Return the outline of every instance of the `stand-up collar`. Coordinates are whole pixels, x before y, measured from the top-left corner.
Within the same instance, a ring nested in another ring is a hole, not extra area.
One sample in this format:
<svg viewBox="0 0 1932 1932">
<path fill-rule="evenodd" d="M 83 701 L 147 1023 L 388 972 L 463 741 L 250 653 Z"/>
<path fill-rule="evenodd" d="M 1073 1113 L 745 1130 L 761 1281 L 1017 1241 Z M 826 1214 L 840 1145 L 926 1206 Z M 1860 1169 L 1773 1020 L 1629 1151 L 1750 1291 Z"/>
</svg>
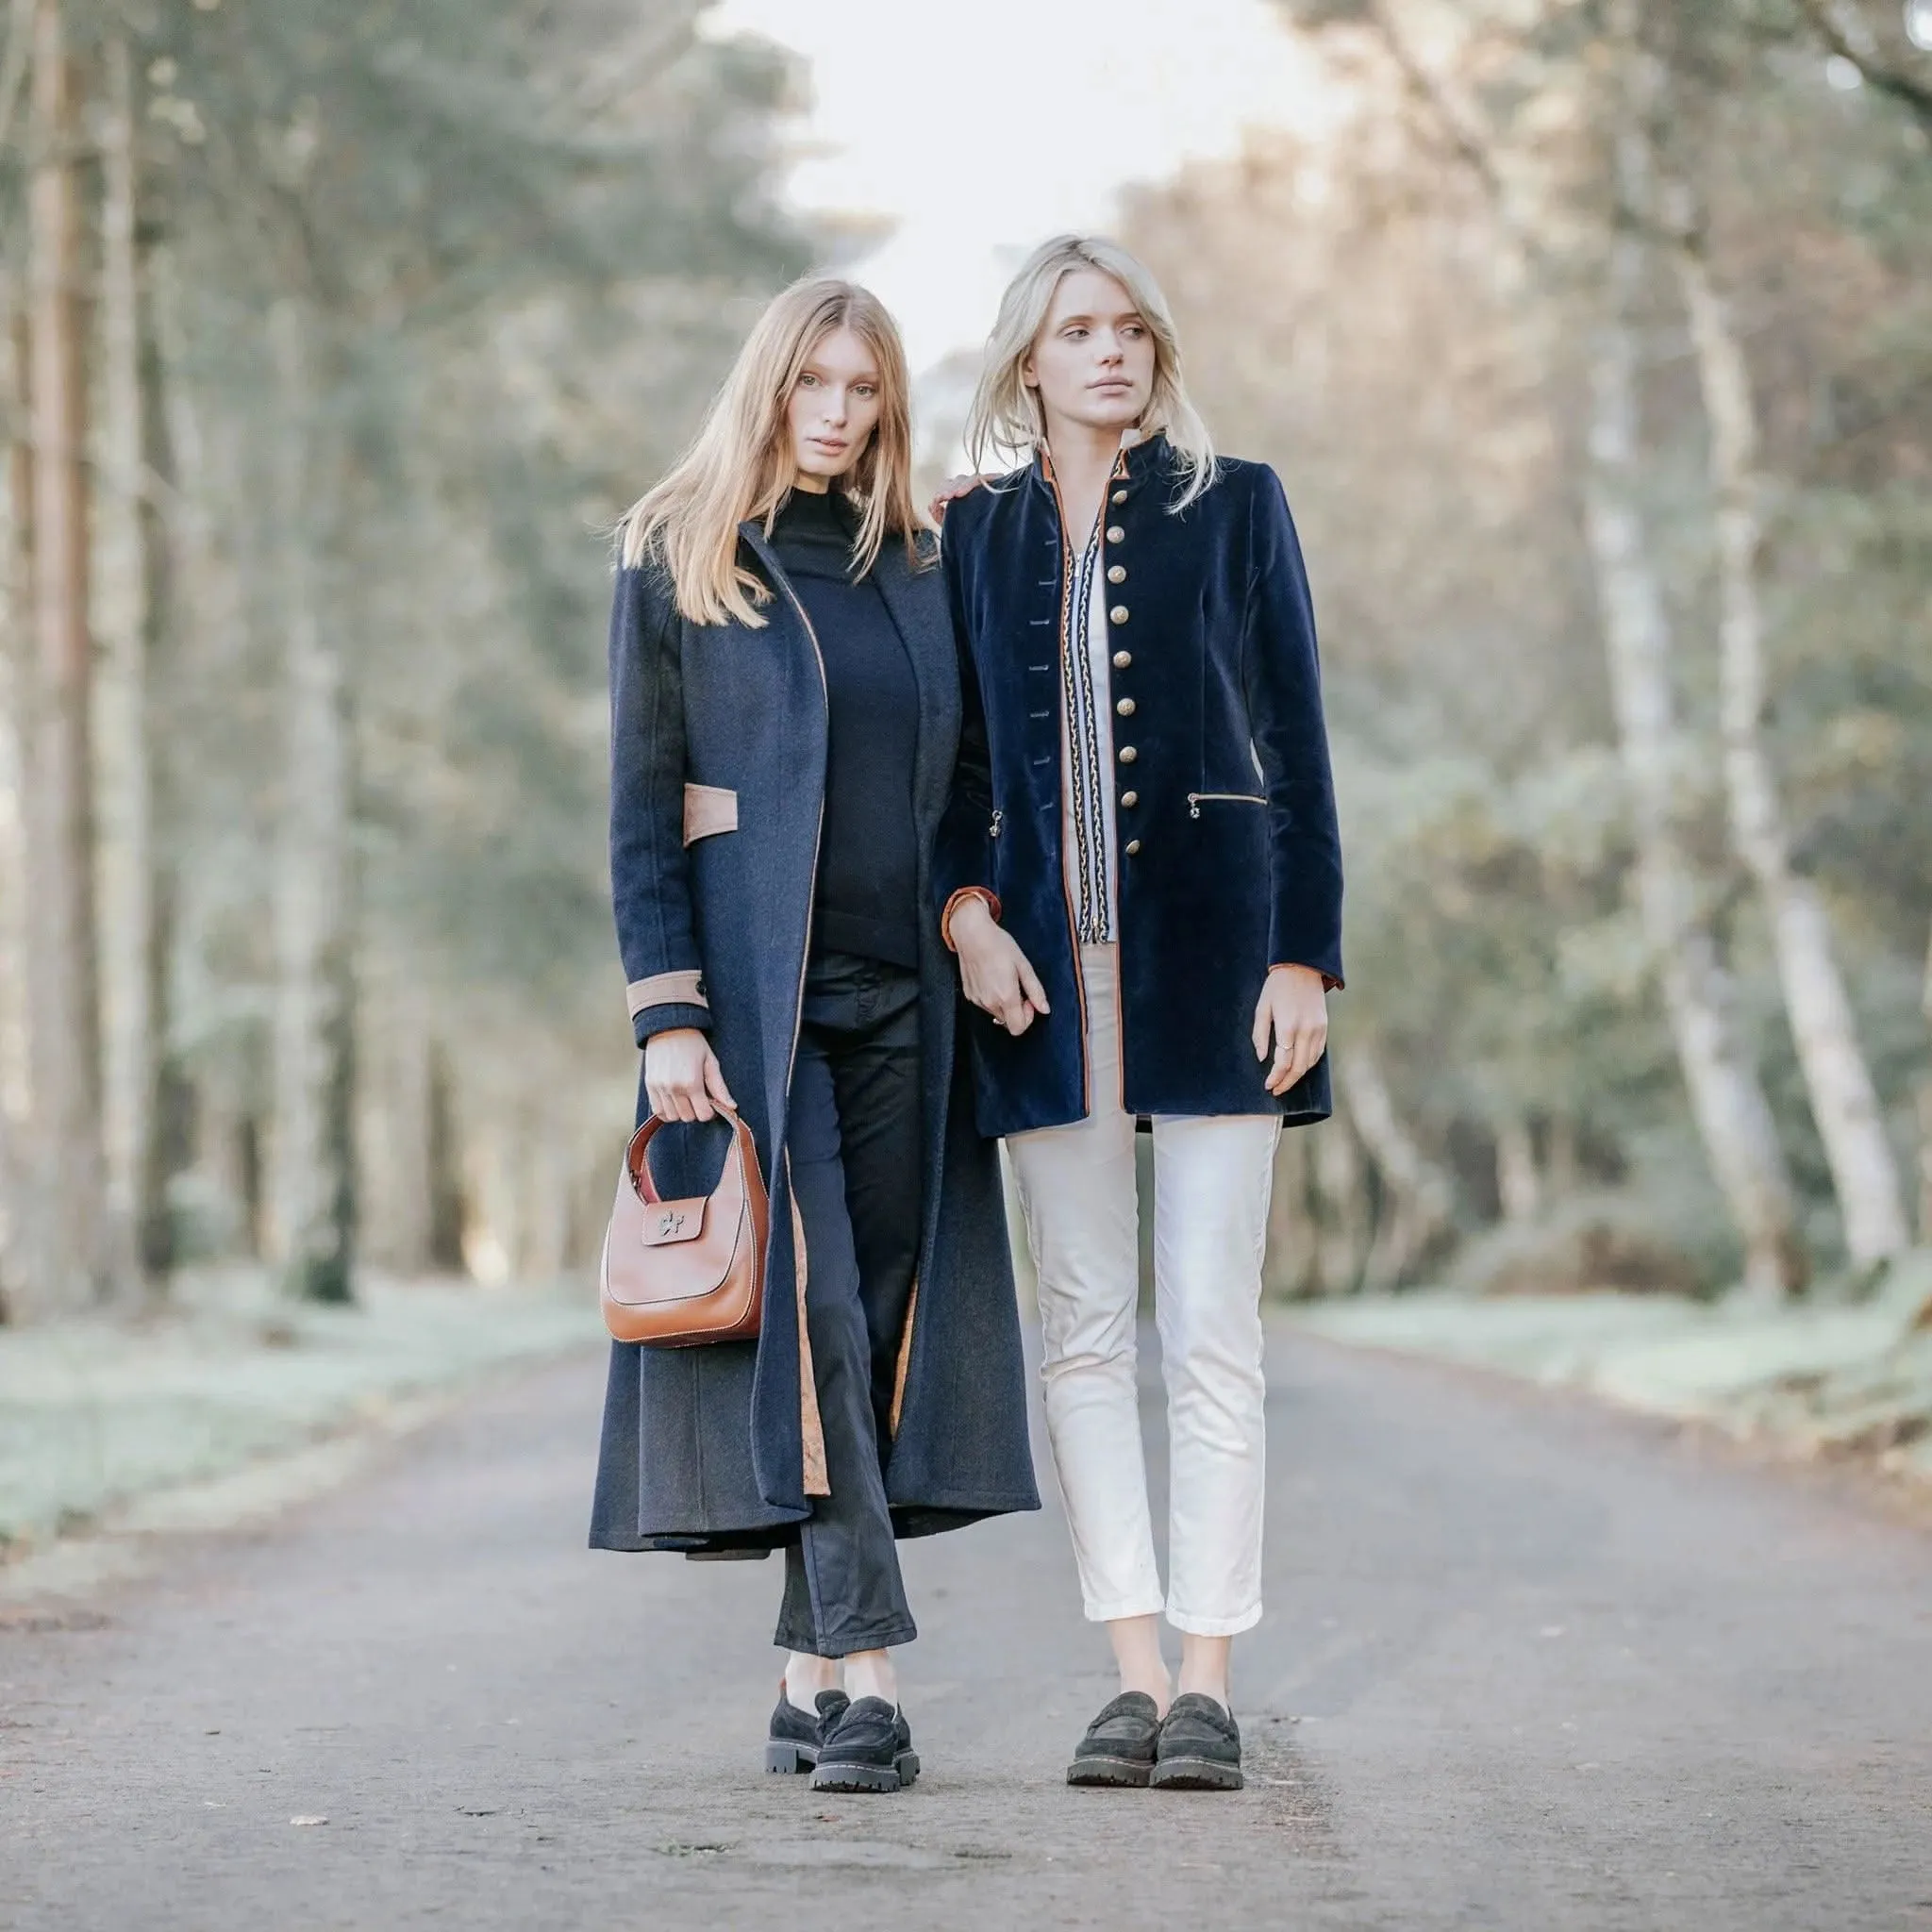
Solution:
<svg viewBox="0 0 1932 1932">
<path fill-rule="evenodd" d="M 1120 452 L 1112 475 L 1114 480 L 1136 483 L 1162 473 L 1169 463 L 1170 447 L 1166 435 L 1158 433 L 1124 446 Z M 1049 449 L 1041 443 L 1030 470 L 1034 479 L 1051 491 L 1055 483 L 1055 474 Z"/>
</svg>

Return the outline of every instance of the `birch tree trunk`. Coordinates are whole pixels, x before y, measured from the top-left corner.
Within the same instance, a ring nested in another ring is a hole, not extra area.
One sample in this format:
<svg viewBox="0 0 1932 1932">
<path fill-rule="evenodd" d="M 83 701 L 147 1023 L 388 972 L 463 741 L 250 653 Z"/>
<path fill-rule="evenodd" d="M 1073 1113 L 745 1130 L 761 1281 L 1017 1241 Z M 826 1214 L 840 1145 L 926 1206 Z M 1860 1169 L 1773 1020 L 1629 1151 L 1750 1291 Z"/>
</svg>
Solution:
<svg viewBox="0 0 1932 1932">
<path fill-rule="evenodd" d="M 1378 1059 L 1363 1041 L 1354 1041 L 1348 1050 L 1345 1076 L 1338 1081 L 1338 1097 L 1375 1166 L 1381 1185 L 1382 1201 L 1362 1274 L 1362 1288 L 1372 1291 L 1388 1291 L 1403 1283 L 1450 1222 L 1453 1191 L 1447 1176 L 1430 1161 L 1403 1124 Z"/>
<path fill-rule="evenodd" d="M 1716 287 L 1692 223 L 1679 218 L 1673 223 L 1668 250 L 1690 321 L 1708 432 L 1708 461 L 1716 500 L 1724 767 L 1732 836 L 1765 906 L 1784 1003 L 1840 1207 L 1849 1258 L 1860 1269 L 1885 1261 L 1910 1245 L 1901 1178 L 1835 951 L 1826 910 L 1813 883 L 1793 871 L 1781 801 L 1762 735 L 1766 675 L 1758 565 L 1763 536 L 1758 424 L 1749 372 L 1727 304 Z"/>
<path fill-rule="evenodd" d="M 275 868 L 275 922 L 276 977 L 273 1052 L 275 1109 L 271 1191 L 274 1250 L 289 1292 L 310 1299 L 342 1301 L 352 1298 L 354 1194 L 348 824 L 350 772 L 342 663 L 323 625 L 315 557 L 319 472 L 308 317 L 298 297 L 277 301 L 269 323 L 281 396 L 278 589 L 284 637 L 284 760 Z"/>
<path fill-rule="evenodd" d="M 1627 219 L 1611 239 L 1605 310 L 1593 347 L 1585 499 L 1587 535 L 1598 590 L 1622 762 L 1636 832 L 1639 906 L 1697 1128 L 1744 1247 L 1744 1288 L 1754 1297 L 1775 1299 L 1802 1288 L 1807 1275 L 1791 1184 L 1763 1087 L 1738 1037 L 1729 979 L 1699 907 L 1695 874 L 1678 829 L 1674 791 L 1682 755 L 1672 674 L 1674 639 L 1640 508 L 1637 349 L 1633 309 L 1644 275 L 1644 242 Z M 1620 187 L 1626 208 L 1645 206 L 1642 139 L 1632 130 L 1627 111 L 1617 143 Z"/>
<path fill-rule="evenodd" d="M 1586 535 L 1593 568 L 1624 774 L 1637 839 L 1639 901 L 1695 1125 L 1745 1250 L 1744 1287 L 1754 1296 L 1779 1297 L 1803 1286 L 1808 1269 L 1797 1231 L 1795 1197 L 1763 1087 L 1737 1038 L 1730 982 L 1698 906 L 1695 872 L 1677 828 L 1674 793 L 1680 749 L 1672 680 L 1673 640 L 1640 503 L 1637 354 L 1633 310 L 1646 258 L 1635 220 L 1651 204 L 1646 123 L 1656 81 L 1641 58 L 1639 0 L 1611 0 L 1607 25 L 1620 51 L 1615 151 L 1619 208 L 1609 253 L 1607 300 L 1591 369 L 1591 420 L 1584 487 Z M 1544 219 L 1524 204 L 1473 106 L 1419 59 L 1379 0 L 1370 0 L 1365 15 L 1411 89 L 1484 188 L 1507 233 L 1540 277 L 1552 268 Z"/>
<path fill-rule="evenodd" d="M 1314 1138 L 1297 1129 L 1281 1133 L 1274 1159 L 1263 1272 L 1265 1292 L 1284 1298 L 1299 1298 L 1313 1291 L 1316 1245 L 1314 1211 L 1311 1199 L 1309 1150 Z"/>
<path fill-rule="evenodd" d="M 132 1241 L 152 1221 L 153 1140 L 159 1074 L 156 975 L 155 853 L 146 652 L 152 624 L 142 307 L 136 229 L 137 193 L 132 63 L 125 40 L 115 38 L 105 49 L 102 66 L 102 470 L 106 485 L 94 550 L 102 652 L 96 679 L 93 758 L 98 816 L 98 909 L 103 977 L 101 1019 L 108 1190 L 117 1237 Z M 125 1257 L 130 1273 L 152 1245 L 151 1235 Z"/>
<path fill-rule="evenodd" d="M 27 316 L 28 423 L 34 447 L 32 503 L 32 598 L 36 680 L 29 798 L 31 1076 L 35 1143 L 44 1171 L 34 1178 L 45 1205 L 33 1299 L 44 1312 L 86 1307 L 111 1288 L 102 1233 L 100 1071 L 91 773 L 92 648 L 89 617 L 86 364 L 80 275 L 79 102 L 58 0 L 37 0 L 33 81 L 34 161 L 28 187 L 29 258 Z"/>
<path fill-rule="evenodd" d="M 1504 1220 L 1515 1225 L 1536 1222 L 1542 1209 L 1542 1189 L 1529 1124 L 1516 1115 L 1503 1121 L 1495 1135 L 1498 1196 Z"/>
<path fill-rule="evenodd" d="M 1360 1143 L 1344 1117 L 1332 1120 L 1314 1140 L 1313 1171 L 1321 1206 L 1316 1244 L 1315 1274 L 1321 1293 L 1330 1295 L 1353 1293 L 1361 1287 L 1371 1238 L 1371 1206 Z"/>
</svg>

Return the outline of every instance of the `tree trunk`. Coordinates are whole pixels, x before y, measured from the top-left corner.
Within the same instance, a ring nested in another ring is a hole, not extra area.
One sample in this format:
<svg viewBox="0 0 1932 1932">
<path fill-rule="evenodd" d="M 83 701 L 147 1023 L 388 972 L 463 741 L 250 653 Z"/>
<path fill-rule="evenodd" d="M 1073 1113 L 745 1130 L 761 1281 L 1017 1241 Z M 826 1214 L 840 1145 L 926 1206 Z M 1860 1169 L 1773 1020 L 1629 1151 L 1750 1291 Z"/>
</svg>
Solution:
<svg viewBox="0 0 1932 1932">
<path fill-rule="evenodd" d="M 1321 1201 L 1315 1272 L 1321 1294 L 1331 1295 L 1353 1293 L 1361 1287 L 1370 1242 L 1372 1210 L 1360 1144 L 1344 1118 L 1332 1119 L 1315 1138 L 1313 1162 L 1316 1189 Z"/>
<path fill-rule="evenodd" d="M 440 1041 L 432 1036 L 428 1043 L 425 1138 L 425 1159 L 428 1174 L 428 1265 L 435 1273 L 459 1274 L 465 1272 L 464 1237 L 465 1214 L 457 1109 L 448 1057 Z"/>
<path fill-rule="evenodd" d="M 1495 1134 L 1498 1195 L 1504 1221 L 1516 1224 L 1536 1222 L 1542 1209 L 1542 1188 L 1535 1154 L 1534 1141 L 1528 1123 L 1517 1115 L 1504 1120 Z"/>
<path fill-rule="evenodd" d="M 1362 1270 L 1362 1288 L 1376 1292 L 1400 1286 L 1450 1224 L 1453 1190 L 1448 1177 L 1430 1161 L 1402 1123 L 1377 1058 L 1361 1041 L 1350 1042 L 1344 1075 L 1338 1079 L 1338 1096 L 1349 1121 L 1376 1166 L 1382 1196 L 1368 1256 Z"/>
<path fill-rule="evenodd" d="M 1919 1239 L 1923 1245 L 1932 1249 L 1932 1071 L 1921 1082 L 1918 1096 L 1919 1150 Z M 1922 999 L 1922 1009 L 1928 1025 L 1932 1028 L 1932 943 L 1929 942 Z"/>
<path fill-rule="evenodd" d="M 1670 254 L 1689 316 L 1708 428 L 1708 459 L 1717 506 L 1724 768 L 1733 838 L 1766 907 L 1784 1004 L 1840 1207 L 1849 1257 L 1859 1268 L 1883 1262 L 1910 1245 L 1901 1179 L 1834 947 L 1826 911 L 1813 883 L 1793 872 L 1781 802 L 1762 736 L 1766 657 L 1757 578 L 1762 532 L 1758 427 L 1749 372 L 1730 314 L 1690 224 L 1677 223 L 1671 239 Z"/>
<path fill-rule="evenodd" d="M 1263 1275 L 1266 1293 L 1287 1299 L 1298 1299 L 1314 1291 L 1315 1220 L 1310 1190 L 1310 1136 L 1302 1130 L 1282 1132 L 1274 1158 Z"/>
<path fill-rule="evenodd" d="M 275 1256 L 289 1291 L 307 1298 L 341 1302 L 352 1298 L 354 1218 L 353 1075 L 348 831 L 350 760 L 341 660 L 323 625 L 315 555 L 318 460 L 308 319 L 297 298 L 283 298 L 271 314 L 271 333 L 281 395 L 278 588 L 284 634 L 285 752 L 276 854 L 275 913 L 276 976 L 274 1042 L 275 1115 L 271 1196 Z"/>
<path fill-rule="evenodd" d="M 1611 239 L 1606 305 L 1592 357 L 1585 502 L 1587 533 L 1601 608 L 1622 761 L 1636 832 L 1639 905 L 1697 1128 L 1744 1247 L 1744 1286 L 1752 1295 L 1776 1299 L 1802 1287 L 1807 1274 L 1792 1188 L 1761 1082 L 1738 1036 L 1729 980 L 1698 904 L 1695 875 L 1679 833 L 1674 793 L 1682 755 L 1672 674 L 1674 640 L 1640 508 L 1637 350 L 1633 311 L 1643 276 L 1645 244 L 1627 220 Z M 1626 209 L 1647 205 L 1643 143 L 1629 123 L 1634 95 L 1618 141 L 1619 184 Z"/>
<path fill-rule="evenodd" d="M 96 599 L 103 647 L 96 680 L 93 758 L 98 814 L 99 914 L 103 973 L 102 1027 L 108 1192 L 117 1230 L 144 1236 L 126 1261 L 137 1268 L 152 1244 L 153 1140 L 159 1079 L 157 1014 L 155 850 L 146 651 L 155 616 L 149 577 L 154 557 L 148 508 L 142 302 L 138 247 L 133 77 L 128 44 L 117 37 L 106 48 L 103 61 L 102 357 L 102 468 L 105 483 L 96 550 Z"/>
<path fill-rule="evenodd" d="M 98 1181 L 103 1166 L 91 770 L 92 649 L 90 633 L 85 328 L 80 285 L 79 102 L 58 0 L 38 0 L 35 21 L 33 95 L 35 148 L 29 185 L 28 418 L 33 443 L 32 599 L 36 674 L 28 837 L 32 932 L 30 968 L 32 1117 L 45 1208 L 33 1298 L 42 1311 L 85 1308 L 112 1289 Z"/>
</svg>

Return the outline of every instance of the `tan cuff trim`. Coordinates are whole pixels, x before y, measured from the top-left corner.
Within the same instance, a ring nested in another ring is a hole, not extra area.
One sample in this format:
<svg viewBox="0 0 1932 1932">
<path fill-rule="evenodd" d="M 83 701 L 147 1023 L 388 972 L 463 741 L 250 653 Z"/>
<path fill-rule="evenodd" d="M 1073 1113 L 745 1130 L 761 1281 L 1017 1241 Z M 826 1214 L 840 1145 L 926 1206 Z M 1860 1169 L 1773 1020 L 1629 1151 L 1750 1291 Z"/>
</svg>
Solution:
<svg viewBox="0 0 1932 1932">
<path fill-rule="evenodd" d="M 626 990 L 629 1015 L 633 1020 L 647 1008 L 660 1005 L 678 1004 L 708 1008 L 702 974 L 698 970 L 665 973 L 629 983 Z"/>
<path fill-rule="evenodd" d="M 728 788 L 688 783 L 684 788 L 683 825 L 682 838 L 686 848 L 700 839 L 739 829 L 739 793 Z"/>
<path fill-rule="evenodd" d="M 986 888 L 970 886 L 957 891 L 947 902 L 941 916 L 941 939 L 948 948 L 954 950 L 950 930 L 954 913 L 966 899 L 975 897 L 982 899 L 986 902 L 996 923 L 1001 918 L 1001 903 L 998 896 Z"/>
<path fill-rule="evenodd" d="M 1344 990 L 1343 980 L 1324 971 L 1321 974 L 1324 991 Z M 1291 966 L 1294 966 L 1302 970 L 1317 970 L 1301 966 L 1301 962 L 1276 962 L 1269 968 L 1270 973 Z"/>
</svg>

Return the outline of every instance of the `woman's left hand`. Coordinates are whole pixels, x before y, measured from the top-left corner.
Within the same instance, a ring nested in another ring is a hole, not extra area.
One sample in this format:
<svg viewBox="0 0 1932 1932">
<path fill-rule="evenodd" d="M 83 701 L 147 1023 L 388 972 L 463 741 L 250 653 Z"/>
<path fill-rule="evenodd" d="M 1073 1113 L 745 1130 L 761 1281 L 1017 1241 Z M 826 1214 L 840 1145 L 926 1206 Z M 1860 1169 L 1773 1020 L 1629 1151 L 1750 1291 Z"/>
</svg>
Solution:
<svg viewBox="0 0 1932 1932">
<path fill-rule="evenodd" d="M 1323 974 L 1300 965 L 1280 965 L 1270 970 L 1256 1008 L 1252 1039 L 1258 1060 L 1273 1060 L 1265 1082 L 1268 1092 L 1278 1097 L 1306 1075 L 1324 1052 L 1327 1034 L 1326 998 Z"/>
</svg>

